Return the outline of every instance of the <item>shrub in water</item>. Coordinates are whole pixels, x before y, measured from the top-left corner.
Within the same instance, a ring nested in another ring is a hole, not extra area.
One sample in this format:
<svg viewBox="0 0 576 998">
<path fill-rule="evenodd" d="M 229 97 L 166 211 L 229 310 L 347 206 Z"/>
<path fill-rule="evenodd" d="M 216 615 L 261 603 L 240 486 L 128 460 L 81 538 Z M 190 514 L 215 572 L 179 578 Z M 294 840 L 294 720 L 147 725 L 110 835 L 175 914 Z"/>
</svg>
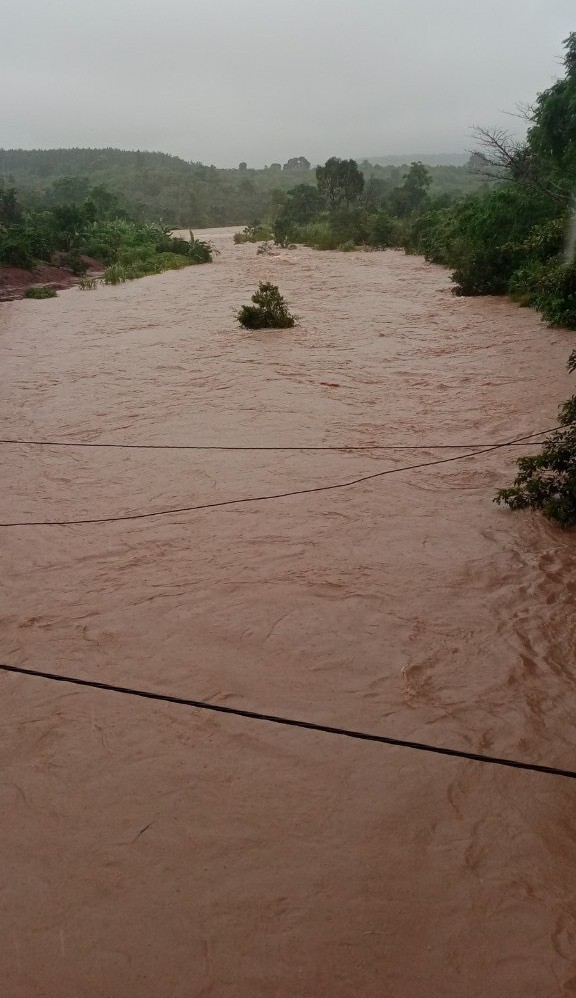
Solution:
<svg viewBox="0 0 576 998">
<path fill-rule="evenodd" d="M 295 326 L 295 317 L 291 315 L 277 286 L 267 282 L 261 282 L 257 292 L 250 298 L 255 305 L 244 305 L 237 314 L 238 321 L 243 327 L 252 329 L 271 328 L 287 328 Z"/>
<path fill-rule="evenodd" d="M 167 270 L 175 270 L 185 268 L 190 264 L 190 260 L 188 258 L 176 253 L 166 252 L 158 254 L 154 262 L 156 267 L 158 268 L 156 272 L 161 272 Z"/>
<path fill-rule="evenodd" d="M 211 258 L 210 247 L 196 239 L 193 245 L 198 258 L 193 259 L 192 255 L 184 256 L 179 253 L 163 252 L 145 256 L 141 258 L 132 250 L 123 254 L 123 262 L 116 263 L 106 269 L 102 279 L 104 283 L 114 285 L 130 280 L 161 273 L 165 271 L 181 269 L 195 263 L 208 262 Z"/>
<path fill-rule="evenodd" d="M 269 241 L 264 241 L 257 249 L 257 255 L 274 255 L 273 244 Z"/>
<path fill-rule="evenodd" d="M 496 503 L 506 505 L 513 510 L 529 508 L 541 510 L 545 516 L 565 527 L 576 526 L 576 395 L 568 399 L 560 409 L 559 421 L 563 428 L 545 440 L 542 451 L 537 455 L 519 458 L 517 462 L 519 470 L 512 487 L 499 490 L 495 498 Z M 567 366 L 570 371 L 576 371 L 576 350 L 571 355 Z"/>
<path fill-rule="evenodd" d="M 234 238 L 235 245 L 248 242 L 259 242 L 268 240 L 272 237 L 272 233 L 270 227 L 257 221 L 245 227 L 243 231 L 235 233 Z"/>
<path fill-rule="evenodd" d="M 342 240 L 331 228 L 328 220 L 316 221 L 300 227 L 297 231 L 296 235 L 297 241 L 305 245 L 318 250 L 332 250 L 337 249 Z"/>
<path fill-rule="evenodd" d="M 25 293 L 25 297 L 31 299 L 44 299 L 56 297 L 57 293 L 53 287 L 49 286 L 34 286 L 26 289 Z"/>
<path fill-rule="evenodd" d="M 190 241 L 188 251 L 188 260 L 196 264 L 212 262 L 213 254 L 212 246 L 207 242 L 194 238 L 193 234 L 190 231 Z"/>
<path fill-rule="evenodd" d="M 88 276 L 84 275 L 79 279 L 78 283 L 79 289 L 85 291 L 92 290 L 96 289 L 98 282 L 97 277 Z"/>
<path fill-rule="evenodd" d="M 117 263 L 107 268 L 105 271 L 102 279 L 104 284 L 116 285 L 124 282 L 128 279 L 126 269 L 123 265 Z"/>
</svg>

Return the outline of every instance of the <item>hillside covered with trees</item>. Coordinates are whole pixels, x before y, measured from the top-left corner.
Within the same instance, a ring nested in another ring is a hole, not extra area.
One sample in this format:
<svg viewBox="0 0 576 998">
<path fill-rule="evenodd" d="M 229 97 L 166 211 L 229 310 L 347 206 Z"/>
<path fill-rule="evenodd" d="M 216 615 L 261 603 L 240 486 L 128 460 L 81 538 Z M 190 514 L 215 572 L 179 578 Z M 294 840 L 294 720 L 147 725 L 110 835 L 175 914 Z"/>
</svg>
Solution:
<svg viewBox="0 0 576 998">
<path fill-rule="evenodd" d="M 303 156 L 293 157 L 283 164 L 274 163 L 263 169 L 252 169 L 244 162 L 236 169 L 221 169 L 157 152 L 124 151 L 116 149 L 57 149 L 53 150 L 0 150 L 0 184 L 7 188 L 17 188 L 21 204 L 31 209 L 65 203 L 80 203 L 86 199 L 90 188 L 103 186 L 120 200 L 127 213 L 136 221 L 161 222 L 175 228 L 238 225 L 274 218 L 286 192 L 298 184 L 316 185 L 316 174 L 309 161 Z M 432 194 L 461 194 L 478 189 L 487 182 L 466 166 L 441 165 L 429 168 Z M 362 170 L 374 190 L 384 195 L 401 183 L 408 166 L 373 164 L 364 160 Z"/>
<path fill-rule="evenodd" d="M 287 190 L 297 182 L 315 183 L 314 172 L 304 157 L 297 157 L 284 164 L 274 164 L 264 170 L 253 170 L 243 163 L 236 169 L 219 169 L 199 163 L 189 163 L 177 157 L 157 152 L 124 151 L 116 149 L 60 149 L 56 150 L 0 150 L 0 182 L 7 188 L 16 188 L 22 203 L 28 208 L 50 207 L 55 204 L 84 202 L 93 186 L 104 187 L 120 201 L 127 214 L 137 222 L 159 222 L 177 228 L 246 224 L 256 218 L 263 218 L 274 206 L 275 192 Z"/>
</svg>

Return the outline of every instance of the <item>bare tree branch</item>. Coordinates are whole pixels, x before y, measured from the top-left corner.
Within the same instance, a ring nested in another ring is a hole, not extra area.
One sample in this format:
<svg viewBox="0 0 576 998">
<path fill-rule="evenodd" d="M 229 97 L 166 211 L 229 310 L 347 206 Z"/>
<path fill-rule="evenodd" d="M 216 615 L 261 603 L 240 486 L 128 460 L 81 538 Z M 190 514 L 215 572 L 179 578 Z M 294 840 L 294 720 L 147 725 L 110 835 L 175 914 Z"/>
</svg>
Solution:
<svg viewBox="0 0 576 998">
<path fill-rule="evenodd" d="M 506 130 L 497 127 L 489 128 L 475 126 L 472 131 L 480 147 L 475 153 L 477 160 L 476 172 L 494 180 L 514 179 L 545 194 L 559 204 L 566 205 L 569 201 L 569 196 L 562 187 L 550 179 L 543 181 L 537 158 L 530 154 L 526 144 L 512 138 Z"/>
</svg>

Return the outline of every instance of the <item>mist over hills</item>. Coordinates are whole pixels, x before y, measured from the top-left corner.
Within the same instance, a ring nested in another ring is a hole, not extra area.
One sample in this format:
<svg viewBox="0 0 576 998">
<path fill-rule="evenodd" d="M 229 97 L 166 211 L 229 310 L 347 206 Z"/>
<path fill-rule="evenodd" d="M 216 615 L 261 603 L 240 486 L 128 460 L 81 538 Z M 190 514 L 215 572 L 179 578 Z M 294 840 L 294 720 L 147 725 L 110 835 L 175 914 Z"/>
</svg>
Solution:
<svg viewBox="0 0 576 998">
<path fill-rule="evenodd" d="M 452 152 L 448 153 L 411 153 L 380 155 L 370 155 L 359 157 L 359 161 L 367 161 L 375 165 L 380 165 L 384 166 L 388 165 L 399 166 L 413 162 L 413 161 L 420 162 L 428 166 L 448 165 L 457 166 L 463 166 L 469 161 L 470 153 L 461 153 Z"/>
</svg>

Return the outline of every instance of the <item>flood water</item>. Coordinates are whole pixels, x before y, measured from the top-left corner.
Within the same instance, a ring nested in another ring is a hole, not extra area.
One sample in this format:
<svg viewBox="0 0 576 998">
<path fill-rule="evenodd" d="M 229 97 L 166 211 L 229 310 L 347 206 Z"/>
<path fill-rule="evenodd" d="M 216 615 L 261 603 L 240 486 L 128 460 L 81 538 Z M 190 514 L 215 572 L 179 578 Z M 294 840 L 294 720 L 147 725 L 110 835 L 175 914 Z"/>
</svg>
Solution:
<svg viewBox="0 0 576 998">
<path fill-rule="evenodd" d="M 576 781 L 157 703 L 2 673 L 0 742 L 0 976 L 6 998 L 545 998 L 576 994 Z M 576 539 L 532 514 L 514 514 L 492 504 L 495 489 L 510 482 L 520 447 L 388 476 L 341 489 L 149 518 L 98 524 L 2 528 L 1 662 L 477 752 L 576 770 Z M 448 272 L 402 253 L 319 253 L 303 248 L 258 257 L 254 245 L 233 246 L 231 229 L 209 233 L 221 250 L 214 263 L 86 293 L 72 288 L 52 300 L 0 304 L 1 437 L 58 441 L 256 446 L 413 445 L 419 451 L 178 451 L 2 446 L 1 522 L 119 516 L 330 485 L 388 469 L 468 452 L 467 444 L 500 442 L 556 425 L 557 406 L 575 387 L 564 367 L 575 335 L 547 328 L 534 313 L 502 300 L 452 297 Z M 233 319 L 261 279 L 276 283 L 300 319 L 294 330 L 246 332 Z M 463 444 L 463 452 L 434 450 L 433 444 Z"/>
</svg>

